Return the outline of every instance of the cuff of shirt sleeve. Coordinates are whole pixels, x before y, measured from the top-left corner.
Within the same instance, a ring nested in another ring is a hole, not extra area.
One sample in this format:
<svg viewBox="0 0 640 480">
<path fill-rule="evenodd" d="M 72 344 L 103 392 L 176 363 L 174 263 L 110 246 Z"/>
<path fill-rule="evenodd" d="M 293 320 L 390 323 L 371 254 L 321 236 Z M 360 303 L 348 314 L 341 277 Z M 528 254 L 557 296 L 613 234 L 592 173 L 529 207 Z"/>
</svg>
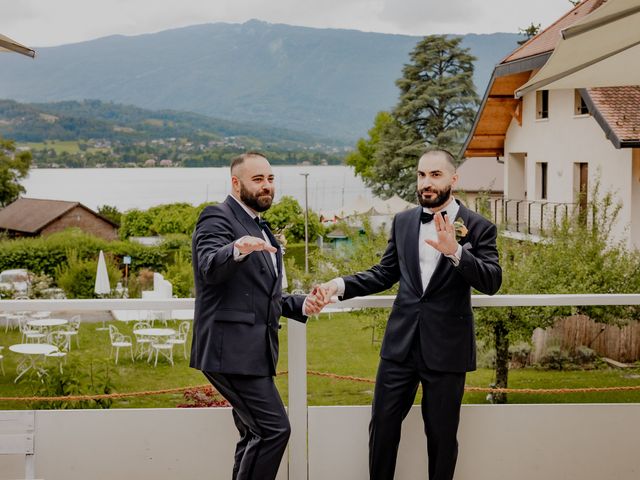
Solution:
<svg viewBox="0 0 640 480">
<path fill-rule="evenodd" d="M 459 243 L 457 249 L 455 253 L 451 255 L 446 255 L 447 258 L 449 258 L 454 266 L 458 266 L 459 265 L 462 253 L 462 247 Z"/>
<path fill-rule="evenodd" d="M 307 317 L 311 316 L 307 313 L 307 298 L 309 297 L 305 297 L 302 307 L 302 312 L 303 316 Z"/>
<path fill-rule="evenodd" d="M 338 297 L 342 297 L 344 295 L 346 286 L 345 285 L 344 279 L 340 277 L 338 277 L 331 280 L 337 284 L 337 290 L 336 294 Z"/>
<path fill-rule="evenodd" d="M 243 260 L 243 259 L 249 255 L 249 253 L 245 254 L 241 254 L 238 248 L 234 245 L 233 252 L 233 257 L 234 261 L 238 262 Z"/>
</svg>

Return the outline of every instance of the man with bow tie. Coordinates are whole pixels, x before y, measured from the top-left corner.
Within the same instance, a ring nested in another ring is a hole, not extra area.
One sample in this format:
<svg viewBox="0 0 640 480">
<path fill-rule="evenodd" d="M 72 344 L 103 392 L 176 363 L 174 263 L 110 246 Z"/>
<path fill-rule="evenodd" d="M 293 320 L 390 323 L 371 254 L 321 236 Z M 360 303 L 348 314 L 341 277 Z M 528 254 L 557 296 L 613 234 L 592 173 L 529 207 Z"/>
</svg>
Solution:
<svg viewBox="0 0 640 480">
<path fill-rule="evenodd" d="M 397 214 L 394 218 L 387 248 L 379 263 L 366 271 L 335 279 L 320 286 L 322 301 L 326 304 L 334 294 L 343 299 L 383 292 L 399 281 L 399 290 L 389 317 L 381 349 L 369 430 L 369 470 L 371 480 L 393 480 L 402 422 L 412 406 L 420 383 L 423 389 L 422 412 L 427 440 L 429 480 L 451 480 L 454 474 L 458 451 L 457 432 L 466 373 L 476 369 L 476 355 L 474 325 L 471 301 L 471 288 L 490 295 L 496 294 L 501 284 L 502 276 L 496 245 L 497 228 L 491 222 L 455 200 L 451 192 L 458 179 L 453 155 L 443 150 L 429 150 L 420 158 L 417 170 L 417 194 L 420 207 Z"/>
<path fill-rule="evenodd" d="M 193 337 L 190 366 L 200 370 L 233 407 L 232 414 L 241 438 L 236 447 L 232 480 L 275 480 L 290 434 L 290 425 L 281 399 L 274 383 L 278 358 L 278 331 L 280 315 L 302 322 L 310 315 L 318 313 L 323 305 L 313 296 L 282 294 L 283 263 L 281 250 L 268 226 L 258 215 L 271 207 L 275 193 L 273 172 L 267 159 L 261 153 L 249 152 L 235 158 L 231 165 L 232 194 L 221 204 L 206 207 L 199 217 L 192 239 L 192 254 L 196 292 Z"/>
</svg>

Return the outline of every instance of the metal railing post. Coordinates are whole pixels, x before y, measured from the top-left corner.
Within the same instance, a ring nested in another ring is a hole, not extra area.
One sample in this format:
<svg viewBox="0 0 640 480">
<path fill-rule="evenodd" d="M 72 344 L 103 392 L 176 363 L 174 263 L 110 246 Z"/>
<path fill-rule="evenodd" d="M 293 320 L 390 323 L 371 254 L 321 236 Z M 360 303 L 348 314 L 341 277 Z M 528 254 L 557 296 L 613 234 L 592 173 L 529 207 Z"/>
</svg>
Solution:
<svg viewBox="0 0 640 480">
<path fill-rule="evenodd" d="M 288 334 L 288 413 L 291 426 L 291 435 L 289 443 L 289 459 L 288 480 L 308 480 L 308 457 L 307 442 L 308 420 L 307 389 L 307 358 L 306 325 L 297 321 L 287 320 Z"/>
</svg>

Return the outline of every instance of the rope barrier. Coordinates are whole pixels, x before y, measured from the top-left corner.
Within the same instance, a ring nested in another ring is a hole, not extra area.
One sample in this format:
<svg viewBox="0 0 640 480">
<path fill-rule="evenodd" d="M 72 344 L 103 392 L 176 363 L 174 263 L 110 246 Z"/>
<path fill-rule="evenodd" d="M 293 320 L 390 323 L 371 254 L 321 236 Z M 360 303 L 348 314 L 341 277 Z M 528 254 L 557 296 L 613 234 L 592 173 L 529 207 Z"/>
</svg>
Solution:
<svg viewBox="0 0 640 480">
<path fill-rule="evenodd" d="M 0 397 L 0 402 L 5 401 L 32 402 L 37 401 L 51 402 L 60 401 L 83 401 L 113 399 L 181 393 L 192 390 L 216 390 L 209 384 L 148 391 L 87 395 L 53 396 L 40 397 L 36 396 L 24 397 Z M 640 385 L 632 386 L 590 387 L 545 389 L 521 388 L 500 388 L 465 386 L 465 392 L 474 393 L 534 394 L 556 394 L 589 393 L 619 392 L 640 391 Z M 339 380 L 374 384 L 376 380 L 368 378 L 314 371 L 309 370 L 308 375 Z M 277 374 L 283 376 L 288 375 L 288 371 L 282 371 Z"/>
</svg>

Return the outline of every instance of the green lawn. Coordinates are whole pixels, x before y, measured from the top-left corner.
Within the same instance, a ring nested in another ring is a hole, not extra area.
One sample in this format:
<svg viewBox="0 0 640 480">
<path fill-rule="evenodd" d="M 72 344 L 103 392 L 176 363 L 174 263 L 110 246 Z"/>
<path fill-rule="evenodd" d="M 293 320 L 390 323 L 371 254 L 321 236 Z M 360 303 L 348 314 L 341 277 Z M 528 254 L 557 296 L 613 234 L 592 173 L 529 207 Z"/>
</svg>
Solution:
<svg viewBox="0 0 640 480">
<path fill-rule="evenodd" d="M 100 379 L 108 367 L 113 388 L 117 392 L 144 391 L 205 384 L 206 381 L 200 372 L 190 369 L 179 348 L 174 350 L 175 364 L 173 368 L 164 361 L 156 367 L 141 360 L 132 363 L 123 350 L 118 366 L 109 357 L 109 343 L 108 332 L 95 330 L 101 324 L 89 323 L 81 326 L 80 348 L 73 348 L 65 366 L 66 372 L 78 372 L 84 380 L 80 383 L 87 385 L 92 364 L 95 378 Z M 308 325 L 308 369 L 318 371 L 374 379 L 378 359 L 379 344 L 372 345 L 370 331 L 363 320 L 346 314 L 336 314 L 311 320 Z M 640 384 L 640 368 L 622 370 L 604 369 L 585 371 L 550 372 L 530 368 L 511 371 L 510 376 L 510 388 L 551 388 L 596 387 Z M 309 405 L 362 405 L 371 403 L 373 384 L 348 381 L 308 376 Z M 0 376 L 0 396 L 29 396 L 38 392 L 40 385 L 36 378 L 13 383 L 18 355 L 8 351 L 8 346 L 20 342 L 20 334 L 14 330 L 7 333 L 0 331 L 0 345 L 4 345 L 4 367 L 7 375 Z M 508 398 L 511 403 L 640 402 L 640 391 L 592 394 L 535 395 L 513 394 Z M 111 408 L 172 407 L 185 402 L 182 394 L 161 395 L 115 400 Z M 469 374 L 467 381 L 469 385 L 487 387 L 493 380 L 493 370 L 482 369 Z M 287 370 L 287 331 L 284 327 L 281 331 L 281 355 L 278 370 Z M 33 404 L 11 401 L 0 402 L 0 409 L 33 408 Z M 465 403 L 486 403 L 484 393 L 465 394 Z M 285 402 L 287 393 L 287 376 L 279 376 L 277 382 Z M 132 326 L 114 321 L 123 333 L 131 335 Z"/>
</svg>

